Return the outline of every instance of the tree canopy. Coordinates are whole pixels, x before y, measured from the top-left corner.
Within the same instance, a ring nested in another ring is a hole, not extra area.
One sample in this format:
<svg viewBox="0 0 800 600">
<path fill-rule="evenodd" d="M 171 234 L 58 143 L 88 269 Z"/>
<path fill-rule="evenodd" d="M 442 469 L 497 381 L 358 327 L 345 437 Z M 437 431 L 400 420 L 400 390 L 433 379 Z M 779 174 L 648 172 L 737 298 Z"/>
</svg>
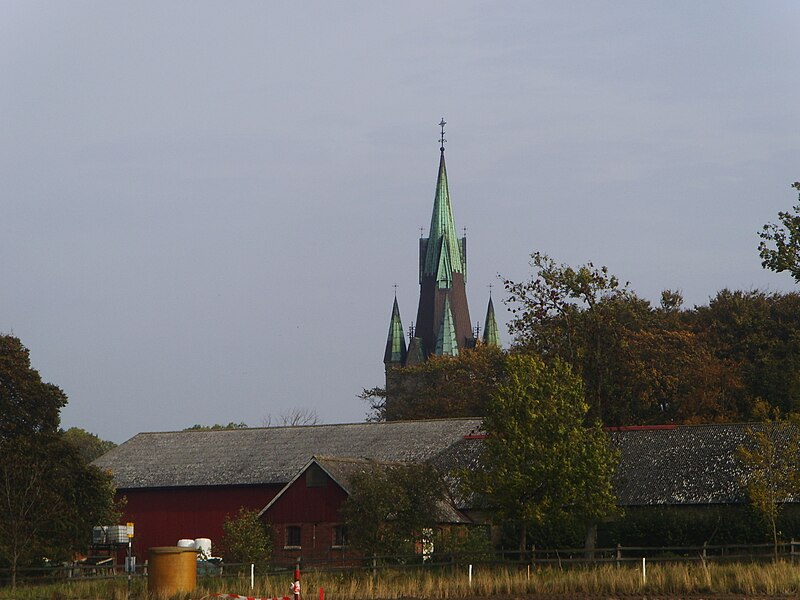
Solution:
<svg viewBox="0 0 800 600">
<path fill-rule="evenodd" d="M 406 554 L 413 551 L 414 543 L 419 540 L 425 531 L 436 527 L 440 504 L 446 498 L 444 483 L 438 472 L 431 465 L 387 465 L 374 463 L 352 477 L 350 484 L 350 493 L 342 509 L 347 529 L 350 544 L 365 555 L 373 557 Z"/>
<path fill-rule="evenodd" d="M 243 429 L 249 426 L 243 422 L 230 422 L 226 425 L 220 424 L 206 425 L 196 424 L 190 427 L 184 429 L 184 431 L 210 431 L 230 429 Z"/>
<path fill-rule="evenodd" d="M 56 433 L 60 422 L 60 410 L 67 404 L 67 398 L 63 391 L 55 385 L 43 382 L 39 373 L 31 365 L 29 351 L 17 337 L 6 335 L 0 335 L 0 438 L 8 438 L 45 433 Z"/>
<path fill-rule="evenodd" d="M 764 418 L 759 428 L 751 428 L 748 433 L 748 439 L 738 450 L 739 458 L 745 466 L 746 474 L 742 482 L 751 505 L 768 525 L 773 540 L 774 556 L 777 561 L 778 554 L 778 541 L 777 520 L 780 512 L 785 504 L 800 495 L 800 469 L 797 462 L 800 457 L 800 430 L 794 423 L 782 418 L 780 411 L 763 406 Z"/>
<path fill-rule="evenodd" d="M 492 396 L 482 427 L 487 436 L 482 446 L 478 469 L 464 471 L 466 489 L 484 500 L 486 508 L 497 522 L 510 522 L 518 527 L 520 550 L 526 549 L 528 529 L 551 522 L 566 522 L 588 527 L 616 511 L 611 481 L 617 458 L 598 422 L 587 428 L 584 423 L 589 406 L 585 403 L 581 381 L 563 361 L 555 361 L 551 366 L 535 356 L 512 352 L 507 358 L 507 364 L 502 381 Z"/>
<path fill-rule="evenodd" d="M 384 387 L 363 391 L 361 398 L 370 402 L 371 420 L 407 420 L 433 418 L 475 417 L 484 415 L 489 396 L 496 384 L 503 367 L 504 352 L 495 346 L 480 345 L 475 348 L 462 350 L 457 356 L 433 356 L 419 364 L 391 370 L 388 375 L 389 395 Z"/>
<path fill-rule="evenodd" d="M 532 256 L 533 277 L 528 281 L 505 283 L 513 317 L 510 326 L 515 335 L 514 347 L 542 357 L 547 362 L 565 360 L 583 380 L 590 418 L 597 418 L 609 426 L 642 424 L 720 422 L 749 419 L 755 402 L 760 398 L 788 408 L 797 397 L 791 382 L 800 382 L 795 322 L 800 324 L 800 311 L 793 311 L 800 296 L 722 291 L 706 306 L 685 309 L 679 292 L 665 290 L 657 306 L 639 297 L 604 267 L 559 265 L 539 252 Z"/>
<path fill-rule="evenodd" d="M 220 550 L 226 562 L 231 563 L 265 563 L 270 559 L 272 551 L 272 537 L 271 528 L 259 518 L 258 511 L 250 510 L 242 507 L 237 515 L 227 515 L 223 523 L 223 536 L 220 543 Z"/>
<path fill-rule="evenodd" d="M 98 436 L 83 429 L 78 427 L 72 427 L 63 432 L 63 436 L 65 440 L 77 448 L 84 460 L 88 463 L 101 456 L 118 445 L 114 442 L 102 439 Z"/>
<path fill-rule="evenodd" d="M 69 559 L 74 551 L 86 549 L 93 525 L 111 523 L 115 517 L 113 501 L 114 492 L 111 476 L 88 464 L 78 448 L 58 429 L 60 409 L 66 404 L 66 396 L 58 387 L 42 381 L 38 372 L 31 367 L 28 351 L 16 337 L 0 335 L 0 561 L 11 567 L 12 585 L 16 584 L 17 569 L 46 557 L 53 559 Z"/>
<path fill-rule="evenodd" d="M 762 239 L 759 245 L 759 253 L 762 260 L 762 266 L 776 272 L 788 271 L 796 281 L 800 284 L 800 202 L 792 207 L 791 211 L 780 211 L 778 215 L 779 223 L 769 223 L 764 225 L 759 235 Z M 792 187 L 800 192 L 800 182 L 795 182 Z"/>
</svg>

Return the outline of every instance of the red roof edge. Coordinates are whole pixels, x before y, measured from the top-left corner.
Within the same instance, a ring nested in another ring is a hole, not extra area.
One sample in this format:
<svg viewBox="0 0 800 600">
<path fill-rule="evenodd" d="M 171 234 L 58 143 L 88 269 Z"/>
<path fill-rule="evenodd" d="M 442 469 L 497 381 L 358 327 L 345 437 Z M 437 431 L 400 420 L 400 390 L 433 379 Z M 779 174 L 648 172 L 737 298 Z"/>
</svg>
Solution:
<svg viewBox="0 0 800 600">
<path fill-rule="evenodd" d="M 674 424 L 668 424 L 666 425 L 650 425 L 628 426 L 603 427 L 603 429 L 608 432 L 621 431 L 639 431 L 662 430 L 672 430 L 677 429 L 678 426 Z"/>
</svg>

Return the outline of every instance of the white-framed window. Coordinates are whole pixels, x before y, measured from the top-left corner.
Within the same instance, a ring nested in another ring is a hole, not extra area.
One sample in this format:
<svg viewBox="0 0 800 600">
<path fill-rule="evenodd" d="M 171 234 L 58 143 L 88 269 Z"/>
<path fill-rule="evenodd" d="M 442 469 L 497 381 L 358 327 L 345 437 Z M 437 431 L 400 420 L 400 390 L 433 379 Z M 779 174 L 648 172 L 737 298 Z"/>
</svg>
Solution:
<svg viewBox="0 0 800 600">
<path fill-rule="evenodd" d="M 286 528 L 286 537 L 285 548 L 301 548 L 301 526 L 297 525 L 288 525 Z"/>
</svg>

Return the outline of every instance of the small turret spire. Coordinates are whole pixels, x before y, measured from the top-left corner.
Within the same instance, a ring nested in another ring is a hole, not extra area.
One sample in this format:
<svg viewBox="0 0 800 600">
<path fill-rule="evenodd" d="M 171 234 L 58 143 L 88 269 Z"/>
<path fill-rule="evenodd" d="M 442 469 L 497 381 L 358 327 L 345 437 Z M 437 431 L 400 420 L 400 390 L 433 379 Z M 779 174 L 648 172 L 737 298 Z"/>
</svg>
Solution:
<svg viewBox="0 0 800 600">
<path fill-rule="evenodd" d="M 384 364 L 398 364 L 402 365 L 405 362 L 407 354 L 407 348 L 396 295 L 395 295 L 384 357 Z"/>
<path fill-rule="evenodd" d="M 491 295 L 491 284 L 490 286 L 490 295 L 487 310 L 482 341 L 486 345 L 498 347 L 501 346 L 500 342 L 499 329 L 497 323 Z"/>
</svg>

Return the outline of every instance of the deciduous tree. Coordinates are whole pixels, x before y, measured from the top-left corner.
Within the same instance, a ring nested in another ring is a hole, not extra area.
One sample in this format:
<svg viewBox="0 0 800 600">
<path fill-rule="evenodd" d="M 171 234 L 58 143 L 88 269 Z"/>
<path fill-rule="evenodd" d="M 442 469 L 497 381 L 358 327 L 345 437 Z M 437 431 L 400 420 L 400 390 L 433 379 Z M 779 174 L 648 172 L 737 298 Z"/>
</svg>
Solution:
<svg viewBox="0 0 800 600">
<path fill-rule="evenodd" d="M 77 448 L 87 463 L 92 461 L 117 446 L 114 442 L 102 439 L 98 436 L 83 429 L 78 427 L 72 427 L 63 432 L 63 436 L 65 440 Z"/>
<path fill-rule="evenodd" d="M 433 467 L 428 465 L 390 465 L 371 463 L 351 478 L 349 496 L 344 505 L 343 512 L 351 545 L 365 555 L 375 559 L 380 556 L 404 554 L 410 552 L 425 530 L 432 529 L 436 526 L 441 504 L 445 499 L 445 488 L 441 477 Z"/>
<path fill-rule="evenodd" d="M 55 433 L 58 429 L 60 418 L 60 410 L 67 404 L 67 398 L 63 391 L 55 385 L 43 382 L 39 373 L 31 365 L 29 351 L 17 337 L 6 335 L 0 335 L 0 438 L 34 435 L 38 433 Z"/>
<path fill-rule="evenodd" d="M 800 430 L 795 424 L 781 418 L 779 411 L 765 407 L 763 410 L 767 415 L 759 427 L 751 428 L 748 433 L 748 441 L 738 449 L 739 458 L 745 467 L 745 474 L 741 483 L 745 487 L 749 501 L 757 513 L 761 515 L 768 524 L 774 545 L 774 556 L 777 561 L 778 554 L 778 533 L 776 524 L 779 513 L 786 503 L 800 496 L 800 468 L 797 463 L 800 458 Z"/>
<path fill-rule="evenodd" d="M 220 424 L 208 425 L 204 425 L 196 424 L 187 428 L 183 431 L 210 431 L 230 429 L 243 429 L 248 427 L 247 423 L 241 422 L 230 422 L 226 425 Z"/>
<path fill-rule="evenodd" d="M 535 356 L 513 353 L 508 356 L 504 379 L 492 397 L 482 426 L 487 435 L 480 454 L 479 469 L 465 471 L 463 475 L 468 490 L 482 498 L 496 523 L 509 522 L 518 526 L 520 551 L 526 551 L 528 527 L 554 521 L 566 521 L 588 526 L 616 512 L 611 480 L 617 458 L 598 422 L 587 428 L 585 422 L 588 407 L 584 399 L 581 381 L 564 362 L 556 360 L 550 366 Z"/>
<path fill-rule="evenodd" d="M 112 477 L 87 463 L 76 446 L 70 444 L 58 430 L 60 409 L 66 402 L 66 396 L 56 386 L 43 382 L 38 372 L 31 367 L 28 351 L 16 337 L 0 336 L 0 561 L 6 561 L 11 569 L 13 586 L 19 568 L 43 557 L 58 559 L 70 558 L 73 552 L 86 549 L 93 525 L 111 522 L 114 517 Z"/>
<path fill-rule="evenodd" d="M 257 511 L 250 510 L 242 507 L 236 516 L 227 515 L 223 523 L 223 535 L 220 543 L 222 555 L 227 563 L 266 563 L 271 558 L 272 550 L 272 537 L 271 528 L 260 519 Z"/>
<path fill-rule="evenodd" d="M 800 284 L 800 202 L 792 207 L 791 211 L 782 211 L 778 213 L 779 223 L 769 223 L 764 225 L 760 234 L 762 240 L 759 245 L 759 251 L 763 267 L 778 272 L 788 271 L 796 281 Z M 792 187 L 800 192 L 800 182 L 795 182 Z"/>
<path fill-rule="evenodd" d="M 691 317 L 692 330 L 704 339 L 715 356 L 735 367 L 744 387 L 744 398 L 740 407 L 741 418 L 750 418 L 753 402 L 760 398 L 785 414 L 800 411 L 800 293 L 770 293 L 758 290 L 738 291 L 723 289 L 711 298 L 707 306 L 696 307 Z"/>
<path fill-rule="evenodd" d="M 540 356 L 548 363 L 558 360 L 566 361 L 582 379 L 590 420 L 599 419 L 607 426 L 662 423 L 735 420 L 747 412 L 748 402 L 734 360 L 715 354 L 706 334 L 693 329 L 693 313 L 682 309 L 682 296 L 674 291 L 664 291 L 658 307 L 638 297 L 604 267 L 596 268 L 591 264 L 577 268 L 557 264 L 545 255 L 536 252 L 531 259 L 534 273 L 530 281 L 518 283 L 506 280 L 513 317 L 511 327 L 515 334 L 515 348 Z"/>
<path fill-rule="evenodd" d="M 389 374 L 390 395 L 382 388 L 365 390 L 361 397 L 370 402 L 373 420 L 407 420 L 433 418 L 478 417 L 484 415 L 490 394 L 496 385 L 504 365 L 504 352 L 495 346 L 480 345 L 473 349 L 465 349 L 456 356 L 432 356 L 423 363 L 392 370 Z"/>
</svg>

